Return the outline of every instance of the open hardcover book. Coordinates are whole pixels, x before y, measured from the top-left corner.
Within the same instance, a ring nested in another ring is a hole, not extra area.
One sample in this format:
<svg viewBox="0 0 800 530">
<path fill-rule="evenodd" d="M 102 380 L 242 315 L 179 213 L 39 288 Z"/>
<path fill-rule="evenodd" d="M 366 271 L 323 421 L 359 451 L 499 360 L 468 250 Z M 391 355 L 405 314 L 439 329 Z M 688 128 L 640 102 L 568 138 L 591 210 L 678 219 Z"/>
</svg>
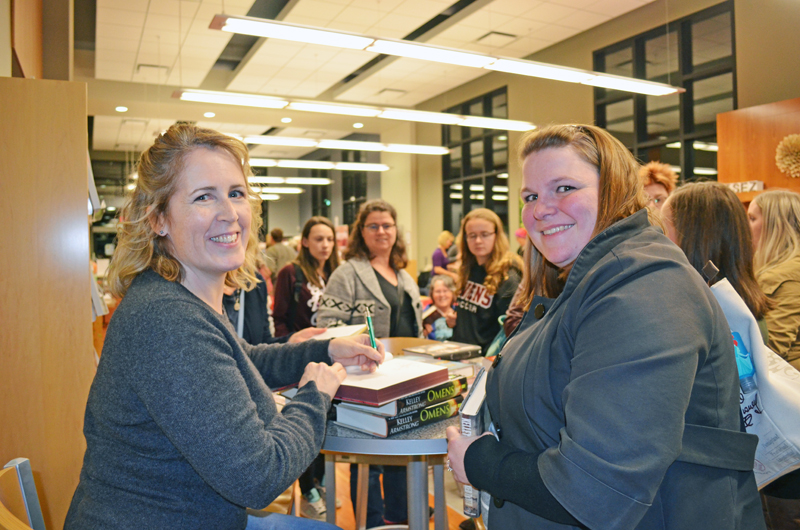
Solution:
<svg viewBox="0 0 800 530">
<path fill-rule="evenodd" d="M 448 368 L 431 364 L 398 358 L 394 358 L 382 364 L 375 373 L 348 374 L 334 397 L 343 401 L 348 401 L 373 405 L 383 405 L 404 396 L 447 381 L 449 377 Z"/>
</svg>

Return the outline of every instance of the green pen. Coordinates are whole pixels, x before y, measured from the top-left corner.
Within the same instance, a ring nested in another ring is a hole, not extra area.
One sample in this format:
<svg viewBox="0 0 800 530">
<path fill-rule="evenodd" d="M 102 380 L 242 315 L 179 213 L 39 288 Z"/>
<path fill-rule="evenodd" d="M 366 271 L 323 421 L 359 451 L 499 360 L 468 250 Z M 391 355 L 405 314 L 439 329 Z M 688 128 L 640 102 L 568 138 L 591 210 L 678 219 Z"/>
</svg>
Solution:
<svg viewBox="0 0 800 530">
<path fill-rule="evenodd" d="M 369 334 L 370 342 L 372 347 L 377 350 L 377 346 L 374 331 L 373 325 L 369 309 L 367 306 L 364 311 Z"/>
</svg>

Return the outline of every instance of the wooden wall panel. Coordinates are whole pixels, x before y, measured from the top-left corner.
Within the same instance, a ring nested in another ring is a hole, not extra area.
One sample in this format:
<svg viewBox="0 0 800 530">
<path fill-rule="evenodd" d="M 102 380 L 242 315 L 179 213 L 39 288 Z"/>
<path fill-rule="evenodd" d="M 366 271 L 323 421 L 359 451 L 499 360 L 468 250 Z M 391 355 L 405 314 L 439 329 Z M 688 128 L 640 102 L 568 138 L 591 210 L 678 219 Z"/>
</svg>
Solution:
<svg viewBox="0 0 800 530">
<path fill-rule="evenodd" d="M 42 0 L 11 0 L 12 44 L 13 51 L 18 61 L 24 77 L 42 79 L 43 72 Z"/>
<path fill-rule="evenodd" d="M 79 83 L 8 78 L 0 78 L 0 100 L 13 103 L 5 106 L 0 127 L 0 176 L 3 192 L 0 196 L 0 317 L 0 372 L 5 376 L 0 391 L 0 465 L 17 456 L 30 458 L 48 528 L 61 528 L 78 479 L 85 445 L 82 430 L 84 409 L 94 371 L 91 324 L 88 225 L 86 84 Z"/>
<path fill-rule="evenodd" d="M 777 146 L 787 134 L 800 134 L 800 98 L 756 106 L 723 113 L 717 116 L 718 162 L 718 181 L 723 182 L 738 182 L 754 180 L 764 181 L 765 188 L 785 188 L 800 192 L 800 179 L 794 178 L 780 172 L 775 163 L 775 154 Z"/>
</svg>

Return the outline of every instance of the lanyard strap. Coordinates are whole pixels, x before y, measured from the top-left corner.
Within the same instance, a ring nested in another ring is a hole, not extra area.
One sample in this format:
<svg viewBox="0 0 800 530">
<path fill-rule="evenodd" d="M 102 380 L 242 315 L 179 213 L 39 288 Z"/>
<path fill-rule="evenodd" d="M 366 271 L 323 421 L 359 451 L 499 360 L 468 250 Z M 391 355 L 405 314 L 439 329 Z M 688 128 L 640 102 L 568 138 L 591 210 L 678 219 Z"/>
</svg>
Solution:
<svg viewBox="0 0 800 530">
<path fill-rule="evenodd" d="M 244 324 L 245 302 L 245 291 L 242 289 L 240 289 L 239 302 L 239 307 L 237 326 L 237 333 L 240 338 L 243 338 Z"/>
</svg>

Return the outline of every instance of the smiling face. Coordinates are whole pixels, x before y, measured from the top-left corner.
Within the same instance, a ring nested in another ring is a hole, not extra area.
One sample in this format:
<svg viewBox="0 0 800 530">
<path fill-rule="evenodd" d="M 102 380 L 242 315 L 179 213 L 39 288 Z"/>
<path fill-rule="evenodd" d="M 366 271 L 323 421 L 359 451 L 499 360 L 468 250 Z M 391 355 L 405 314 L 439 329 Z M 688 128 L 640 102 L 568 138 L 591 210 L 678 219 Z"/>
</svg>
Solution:
<svg viewBox="0 0 800 530">
<path fill-rule="evenodd" d="M 397 231 L 395 221 L 392 216 L 388 211 L 373 211 L 366 217 L 362 231 L 362 235 L 364 242 L 372 256 L 383 255 L 388 255 L 394 246 L 397 235 Z"/>
<path fill-rule="evenodd" d="M 159 218 L 155 227 L 158 232 L 163 231 L 169 242 L 172 255 L 180 262 L 184 270 L 183 285 L 196 294 L 217 283 L 224 282 L 225 274 L 240 267 L 244 262 L 251 221 L 251 207 L 248 201 L 246 183 L 241 166 L 233 156 L 225 151 L 203 148 L 197 148 L 186 156 L 177 187 L 168 204 L 166 215 Z"/>
<path fill-rule="evenodd" d="M 524 225 L 533 244 L 546 260 L 561 269 L 574 261 L 593 236 L 598 214 L 599 176 L 598 170 L 582 158 L 571 147 L 548 148 L 534 152 L 526 157 L 523 166 L 523 185 L 521 194 L 524 204 L 522 215 Z"/>
<path fill-rule="evenodd" d="M 446 309 L 451 307 L 454 299 L 454 293 L 447 287 L 443 281 L 436 281 L 431 287 L 431 297 L 435 306 L 439 309 Z"/>
<path fill-rule="evenodd" d="M 752 201 L 749 206 L 747 212 L 748 220 L 753 239 L 753 244 L 754 248 L 758 248 L 761 236 L 763 223 L 763 215 L 760 206 L 754 201 Z"/>
<path fill-rule="evenodd" d="M 333 230 L 325 224 L 320 223 L 311 227 L 308 238 L 303 238 L 301 243 L 303 247 L 307 247 L 312 257 L 316 259 L 319 266 L 323 265 L 331 255 L 334 247 L 335 236 Z"/>
</svg>

